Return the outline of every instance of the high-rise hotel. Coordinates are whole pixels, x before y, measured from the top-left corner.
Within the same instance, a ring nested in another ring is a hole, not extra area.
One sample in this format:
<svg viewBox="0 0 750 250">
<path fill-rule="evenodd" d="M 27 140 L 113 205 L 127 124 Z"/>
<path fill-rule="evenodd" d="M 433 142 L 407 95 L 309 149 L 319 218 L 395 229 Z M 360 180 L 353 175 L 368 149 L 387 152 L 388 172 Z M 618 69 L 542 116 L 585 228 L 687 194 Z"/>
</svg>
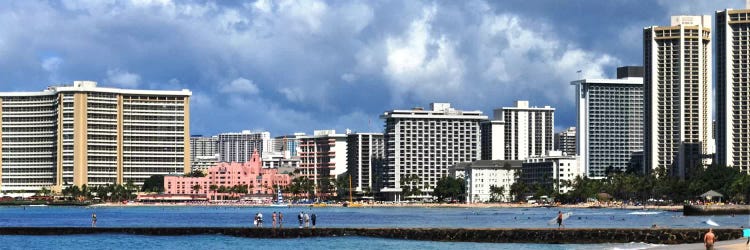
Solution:
<svg viewBox="0 0 750 250">
<path fill-rule="evenodd" d="M 610 167 L 614 170 L 623 171 L 629 166 L 633 153 L 643 151 L 644 106 L 643 83 L 643 67 L 619 67 L 617 79 L 581 79 L 570 83 L 575 86 L 576 96 L 578 137 L 577 151 L 587 176 L 591 178 L 606 178 L 606 172 Z"/>
<path fill-rule="evenodd" d="M 682 178 L 689 177 L 689 170 L 709 163 L 711 133 L 711 57 L 710 16 L 672 16 L 670 26 L 652 26 L 644 29 L 644 89 L 645 95 L 644 124 L 644 167 L 649 168 L 665 167 L 672 175 Z"/>
<path fill-rule="evenodd" d="M 416 108 L 409 110 L 393 110 L 385 112 L 381 117 L 385 122 L 384 142 L 385 146 L 385 161 L 383 168 L 377 170 L 379 193 L 387 200 L 401 200 L 408 197 L 403 197 L 402 192 L 404 186 L 419 189 L 423 193 L 409 198 L 429 198 L 438 180 L 449 175 L 449 167 L 462 162 L 472 162 L 480 159 L 481 153 L 480 129 L 479 122 L 488 119 L 481 111 L 464 111 L 455 109 L 448 103 L 431 103 L 431 109 Z M 412 180 L 407 183 L 401 181 L 414 176 L 418 177 L 417 181 Z"/>
<path fill-rule="evenodd" d="M 1 192 L 33 192 L 44 187 L 58 190 L 68 185 L 101 185 L 131 181 L 138 185 L 152 175 L 190 172 L 189 99 L 191 92 L 187 90 L 177 91 L 133 90 L 97 87 L 95 82 L 77 81 L 73 85 L 52 87 L 40 92 L 0 92 L 1 147 L 0 188 Z"/>
<path fill-rule="evenodd" d="M 728 9 L 716 12 L 716 35 L 717 49 L 716 54 L 717 94 L 717 149 L 716 156 L 719 165 L 739 167 L 742 172 L 750 173 L 750 9 L 734 10 Z"/>
<path fill-rule="evenodd" d="M 494 120 L 482 121 L 482 160 L 525 160 L 532 156 L 541 156 L 545 155 L 554 148 L 554 113 L 555 109 L 549 106 L 539 107 L 530 107 L 528 101 L 516 101 L 514 107 L 506 107 L 494 110 Z"/>
</svg>

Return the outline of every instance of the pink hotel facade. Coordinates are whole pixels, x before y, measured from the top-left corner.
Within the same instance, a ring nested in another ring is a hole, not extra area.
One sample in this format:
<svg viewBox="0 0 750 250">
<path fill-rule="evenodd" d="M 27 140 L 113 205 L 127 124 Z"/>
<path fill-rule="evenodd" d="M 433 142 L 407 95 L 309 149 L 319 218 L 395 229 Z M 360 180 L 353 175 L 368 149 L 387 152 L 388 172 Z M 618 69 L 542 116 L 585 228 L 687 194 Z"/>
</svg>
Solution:
<svg viewBox="0 0 750 250">
<path fill-rule="evenodd" d="M 215 166 L 209 168 L 205 177 L 164 176 L 164 194 L 190 194 L 207 195 L 210 197 L 215 195 L 222 196 L 229 196 L 229 194 L 218 193 L 214 194 L 210 189 L 211 185 L 230 187 L 237 185 L 247 185 L 253 188 L 248 188 L 248 194 L 255 194 L 270 195 L 274 194 L 274 187 L 287 187 L 291 182 L 291 177 L 286 174 L 279 174 L 277 169 L 264 169 L 257 151 L 254 151 L 250 161 L 242 163 L 233 162 L 229 163 L 219 163 Z M 197 184 L 202 187 L 197 191 L 192 188 Z"/>
</svg>

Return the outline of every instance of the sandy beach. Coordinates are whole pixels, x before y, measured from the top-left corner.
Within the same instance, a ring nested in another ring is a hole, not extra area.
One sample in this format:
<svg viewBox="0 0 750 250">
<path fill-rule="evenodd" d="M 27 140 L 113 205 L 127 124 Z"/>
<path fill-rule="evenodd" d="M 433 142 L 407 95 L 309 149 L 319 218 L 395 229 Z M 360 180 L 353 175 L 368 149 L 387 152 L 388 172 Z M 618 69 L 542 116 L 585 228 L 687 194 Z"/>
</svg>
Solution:
<svg viewBox="0 0 750 250">
<path fill-rule="evenodd" d="M 743 238 L 741 239 L 725 241 L 719 241 L 714 245 L 714 249 L 719 250 L 750 250 L 750 246 L 746 245 L 747 238 Z M 654 248 L 649 249 L 656 250 L 671 250 L 675 249 L 686 250 L 701 250 L 705 249 L 704 243 L 695 243 L 693 244 L 684 244 L 676 245 L 662 246 Z"/>
<path fill-rule="evenodd" d="M 449 204 L 443 203 L 389 203 L 363 203 L 361 207 L 393 207 L 446 208 L 522 208 L 551 207 L 534 204 L 522 203 L 470 203 L 472 204 L 460 203 Z M 147 206 L 244 206 L 250 206 L 254 207 L 271 206 L 271 204 L 265 204 L 248 202 L 231 201 L 217 202 L 139 202 L 117 203 L 101 203 L 90 206 L 105 207 Z M 600 203 L 581 203 L 579 204 L 564 204 L 553 206 L 555 208 L 608 208 L 638 210 L 650 210 L 681 211 L 682 205 L 655 206 L 651 205 L 647 206 L 640 206 Z M 324 207 L 342 207 L 343 203 L 326 203 Z M 312 206 L 312 204 L 290 204 L 289 207 L 307 207 Z"/>
</svg>

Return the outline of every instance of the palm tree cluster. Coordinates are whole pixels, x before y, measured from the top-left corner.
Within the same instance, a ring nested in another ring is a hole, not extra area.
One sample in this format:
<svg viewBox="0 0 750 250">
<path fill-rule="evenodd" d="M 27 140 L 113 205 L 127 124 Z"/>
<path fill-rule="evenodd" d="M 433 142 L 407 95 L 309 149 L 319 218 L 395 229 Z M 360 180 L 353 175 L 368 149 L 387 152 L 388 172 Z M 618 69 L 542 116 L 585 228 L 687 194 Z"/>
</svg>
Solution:
<svg viewBox="0 0 750 250">
<path fill-rule="evenodd" d="M 85 184 L 80 187 L 73 185 L 69 186 L 62 190 L 62 195 L 72 197 L 76 200 L 83 201 L 98 198 L 102 201 L 116 201 L 116 202 L 135 199 L 138 188 L 134 185 L 132 181 L 128 181 L 125 185 L 110 184 L 90 187 Z"/>
</svg>

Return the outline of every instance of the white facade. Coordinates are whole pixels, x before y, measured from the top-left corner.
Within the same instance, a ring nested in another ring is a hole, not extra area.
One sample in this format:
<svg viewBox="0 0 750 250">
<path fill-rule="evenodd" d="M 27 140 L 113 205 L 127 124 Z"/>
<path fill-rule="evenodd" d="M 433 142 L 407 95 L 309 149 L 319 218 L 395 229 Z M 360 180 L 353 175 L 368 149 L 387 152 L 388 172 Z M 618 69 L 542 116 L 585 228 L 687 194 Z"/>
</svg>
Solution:
<svg viewBox="0 0 750 250">
<path fill-rule="evenodd" d="M 219 157 L 218 152 L 218 137 L 216 136 L 205 137 L 201 136 L 194 136 L 190 138 L 191 156 L 191 171 L 202 171 L 207 172 L 208 168 L 216 165 Z"/>
<path fill-rule="evenodd" d="M 711 59 L 711 27 L 710 16 L 672 16 L 670 26 L 652 26 L 644 29 L 644 88 L 645 94 L 644 135 L 644 167 L 653 169 L 663 167 L 672 175 L 684 178 L 688 175 L 689 170 L 711 162 L 707 155 L 712 153 L 709 145 L 711 137 L 711 84 L 712 80 Z"/>
<path fill-rule="evenodd" d="M 516 173 L 521 170 L 522 161 L 486 160 L 481 160 L 468 163 L 460 164 L 455 172 L 456 177 L 462 178 L 466 181 L 467 189 L 467 203 L 472 203 L 487 202 L 492 200 L 492 196 L 491 187 L 498 187 L 503 189 L 503 193 L 500 197 L 496 197 L 496 201 L 508 202 L 513 200 L 510 191 L 510 187 L 515 183 Z"/>
<path fill-rule="evenodd" d="M 515 101 L 515 107 L 506 107 L 494 110 L 494 119 L 491 121 L 486 121 L 482 123 L 483 134 L 482 143 L 482 159 L 487 160 L 523 160 L 531 156 L 540 156 L 545 155 L 548 151 L 553 150 L 554 140 L 554 109 L 549 106 L 539 107 L 530 107 L 528 101 Z"/>
<path fill-rule="evenodd" d="M 750 80 L 747 75 L 750 70 L 750 32 L 750 9 L 734 10 L 729 9 L 716 12 L 716 27 L 717 49 L 716 53 L 717 91 L 717 97 L 716 146 L 716 157 L 719 165 L 739 167 L 741 171 L 750 174 L 750 123 L 750 102 L 748 98 L 750 91 Z"/>
<path fill-rule="evenodd" d="M 408 110 L 393 110 L 385 112 L 381 117 L 385 122 L 385 165 L 378 171 L 379 183 L 378 189 L 383 198 L 389 200 L 400 200 L 407 197 L 401 197 L 402 187 L 401 178 L 416 175 L 420 180 L 410 185 L 422 190 L 423 195 L 409 198 L 430 198 L 433 189 L 440 178 L 447 176 L 449 167 L 457 163 L 474 161 L 479 159 L 481 155 L 481 146 L 479 122 L 488 118 L 479 111 L 464 111 L 451 108 L 449 103 L 432 103 L 430 111 L 419 108 Z"/>
<path fill-rule="evenodd" d="M 577 145 L 577 152 L 589 178 L 603 178 L 607 168 L 612 167 L 623 172 L 630 163 L 632 153 L 643 150 L 644 103 L 643 88 L 643 77 L 631 77 L 622 79 L 586 79 L 570 82 L 576 87 L 577 127 L 578 136 Z"/>
<path fill-rule="evenodd" d="M 373 175 L 373 169 L 379 167 L 383 162 L 384 148 L 383 133 L 352 133 L 348 134 L 347 143 L 348 172 L 352 179 L 352 188 L 357 192 L 364 192 L 362 188 L 372 190 L 373 178 L 377 177 Z"/>
<path fill-rule="evenodd" d="M 289 157 L 283 152 L 267 152 L 261 159 L 263 168 L 283 168 L 283 167 L 296 169 L 300 163 L 300 159 L 297 157 Z"/>
<path fill-rule="evenodd" d="M 190 171 L 189 122 L 189 99 L 191 92 L 187 90 L 174 91 L 131 90 L 97 87 L 96 82 L 76 81 L 72 85 L 50 87 L 42 92 L 10 92 L 0 93 L 0 113 L 2 131 L 0 153 L 2 157 L 0 172 L 0 191 L 31 192 L 45 187 L 58 190 L 70 185 L 99 185 L 132 182 L 139 186 L 150 175 L 184 173 Z"/>
<path fill-rule="evenodd" d="M 262 157 L 267 150 L 266 149 L 271 143 L 269 132 L 253 132 L 249 130 L 245 130 L 239 133 L 222 133 L 218 135 L 218 146 L 219 162 L 245 162 L 250 161 L 253 151 L 257 149 Z"/>
<path fill-rule="evenodd" d="M 570 127 L 565 130 L 556 133 L 554 139 L 555 149 L 553 150 L 561 151 L 565 154 L 570 155 L 576 155 L 576 146 L 577 136 L 576 127 Z"/>
<path fill-rule="evenodd" d="M 316 189 L 320 184 L 320 179 L 325 178 L 334 181 L 338 175 L 345 173 L 347 169 L 347 135 L 343 134 L 336 134 L 336 130 L 316 130 L 312 136 L 298 136 L 299 144 L 298 154 L 300 159 L 299 176 L 303 176 L 308 178 L 314 182 Z"/>
<path fill-rule="evenodd" d="M 566 193 L 573 189 L 568 184 L 573 182 L 577 177 L 584 175 L 584 170 L 579 162 L 578 156 L 570 156 L 564 155 L 559 151 L 550 151 L 547 156 L 531 157 L 524 161 L 521 172 L 521 178 L 526 184 L 539 183 L 546 183 L 551 181 L 554 190 L 560 193 Z"/>
</svg>

